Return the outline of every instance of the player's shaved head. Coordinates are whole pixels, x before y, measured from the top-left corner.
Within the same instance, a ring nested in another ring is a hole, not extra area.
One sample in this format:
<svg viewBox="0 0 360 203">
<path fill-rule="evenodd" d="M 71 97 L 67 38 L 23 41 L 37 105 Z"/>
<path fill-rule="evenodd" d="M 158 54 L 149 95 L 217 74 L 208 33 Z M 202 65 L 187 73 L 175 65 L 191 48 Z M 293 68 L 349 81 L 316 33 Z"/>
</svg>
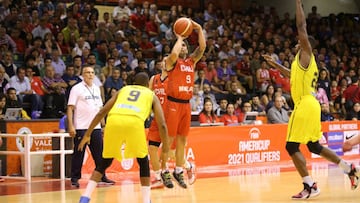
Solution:
<svg viewBox="0 0 360 203">
<path fill-rule="evenodd" d="M 139 85 L 143 86 L 148 87 L 149 82 L 149 78 L 148 74 L 144 72 L 139 72 L 141 73 L 136 74 L 134 78 L 134 85 Z"/>
</svg>

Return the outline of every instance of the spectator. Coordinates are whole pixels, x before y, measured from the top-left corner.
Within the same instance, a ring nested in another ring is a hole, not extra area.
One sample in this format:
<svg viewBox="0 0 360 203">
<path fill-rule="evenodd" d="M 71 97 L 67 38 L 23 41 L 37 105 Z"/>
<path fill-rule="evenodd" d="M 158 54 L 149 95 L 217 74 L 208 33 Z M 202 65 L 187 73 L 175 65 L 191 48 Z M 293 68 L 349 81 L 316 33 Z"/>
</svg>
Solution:
<svg viewBox="0 0 360 203">
<path fill-rule="evenodd" d="M 221 61 L 221 65 L 218 69 L 217 67 L 217 75 L 220 81 L 219 84 L 221 85 L 220 89 L 224 89 L 225 88 L 225 84 L 230 80 L 230 75 L 232 75 L 234 73 L 232 69 L 229 67 L 228 60 L 226 59 L 222 59 Z"/>
<path fill-rule="evenodd" d="M 327 70 L 325 69 L 321 69 L 319 72 L 319 77 L 317 83 L 318 83 L 318 87 L 321 88 L 325 91 L 326 95 L 329 100 L 331 99 L 331 95 L 330 91 L 331 87 L 330 88 L 331 83 L 330 81 L 330 77 Z"/>
<path fill-rule="evenodd" d="M 7 51 L 9 50 L 13 52 L 14 53 L 18 52 L 17 51 L 16 43 L 13 40 L 7 33 L 7 31 L 6 27 L 0 25 L 0 49 L 3 53 L 3 51 Z"/>
<path fill-rule="evenodd" d="M 55 70 L 55 74 L 58 74 L 62 76 L 65 72 L 66 68 L 65 62 L 61 59 L 60 54 L 58 49 L 52 49 L 51 55 L 52 59 L 51 65 L 53 66 Z"/>
<path fill-rule="evenodd" d="M 288 112 L 283 107 L 283 98 L 280 96 L 276 96 L 274 102 L 274 106 L 269 109 L 267 113 L 267 119 L 268 123 L 272 124 L 279 123 L 288 123 L 289 119 Z"/>
<path fill-rule="evenodd" d="M 250 102 L 246 101 L 247 102 L 242 103 L 242 105 L 238 105 L 241 107 L 241 111 L 239 112 L 238 113 L 238 119 L 239 123 L 242 123 L 244 121 L 245 113 L 247 112 L 251 112 L 252 110 L 252 108 L 250 107 L 252 107 Z"/>
<path fill-rule="evenodd" d="M 22 108 L 22 103 L 18 101 L 18 98 L 16 94 L 16 89 L 12 87 L 11 87 L 7 89 L 7 95 L 5 109 L 10 108 Z M 26 111 L 22 110 L 21 113 L 21 118 L 26 120 L 30 120 L 31 119 L 28 115 Z"/>
<path fill-rule="evenodd" d="M 320 102 L 318 103 L 322 104 L 324 103 L 329 104 L 329 100 L 327 96 L 326 91 L 322 88 L 318 86 L 318 83 L 316 86 L 317 91 L 316 94 L 316 99 Z"/>
<path fill-rule="evenodd" d="M 265 92 L 267 87 L 271 82 L 270 74 L 268 68 L 268 66 L 265 60 L 261 64 L 261 66 L 258 70 L 257 68 L 256 74 L 257 88 L 260 92 L 264 93 Z"/>
<path fill-rule="evenodd" d="M 118 23 L 124 20 L 129 20 L 129 18 L 131 14 L 131 12 L 127 5 L 125 0 L 119 0 L 118 5 L 119 6 L 114 7 L 113 12 L 113 19 L 115 23 Z"/>
<path fill-rule="evenodd" d="M 6 73 L 4 67 L 3 68 L 0 64 L 0 95 L 1 93 L 6 94 L 6 90 L 9 88 L 10 84 L 9 85 L 9 80 L 5 78 Z"/>
<path fill-rule="evenodd" d="M 13 53 L 10 51 L 7 51 L 3 52 L 2 60 L 0 62 L 0 66 L 4 68 L 6 73 L 6 74 L 4 75 L 7 80 L 11 79 L 9 78 L 13 76 L 14 76 L 17 69 L 17 66 L 14 64 L 13 59 Z"/>
<path fill-rule="evenodd" d="M 261 115 L 266 115 L 265 108 L 260 102 L 259 96 L 257 95 L 253 95 L 252 98 L 252 111 L 258 112 L 260 116 Z"/>
<path fill-rule="evenodd" d="M 65 111 L 65 98 L 65 89 L 68 86 L 66 82 L 62 79 L 60 75 L 56 75 L 55 72 L 54 68 L 51 66 L 49 66 L 45 68 L 45 75 L 42 80 L 42 81 L 48 93 L 44 95 L 45 104 L 43 113 L 42 117 L 47 118 L 61 118 L 63 115 Z"/>
<path fill-rule="evenodd" d="M 199 120 L 200 124 L 205 124 L 218 123 L 220 121 L 219 119 L 214 112 L 213 105 L 211 99 L 204 99 L 204 106 L 202 110 L 199 115 Z"/>
<path fill-rule="evenodd" d="M 65 44 L 66 43 L 70 45 L 70 46 L 74 46 L 77 41 L 80 37 L 80 35 L 79 30 L 77 26 L 77 20 L 74 18 L 72 17 L 68 19 L 67 27 L 63 28 L 61 32 L 63 33 L 64 37 Z"/>
<path fill-rule="evenodd" d="M 108 97 L 110 93 L 110 89 L 114 88 L 118 90 L 119 90 L 124 86 L 123 83 L 123 82 L 120 76 L 121 76 L 121 72 L 119 68 L 117 67 L 115 67 L 112 72 L 110 77 L 108 77 L 105 81 L 104 85 L 105 91 L 105 97 Z"/>
<path fill-rule="evenodd" d="M 32 32 L 34 38 L 38 37 L 42 37 L 40 38 L 43 39 L 45 38 L 45 34 L 47 33 L 51 33 L 51 30 L 47 27 L 46 26 L 47 21 L 47 17 L 41 17 L 39 22 L 38 26 L 35 27 L 32 31 Z"/>
<path fill-rule="evenodd" d="M 191 100 L 190 98 L 191 111 L 193 112 L 200 113 L 204 106 L 204 98 L 202 94 L 202 92 L 200 92 L 200 88 L 198 84 L 194 84 L 193 90 L 193 94 Z"/>
<path fill-rule="evenodd" d="M 141 59 L 137 62 L 140 63 L 137 65 L 139 66 L 134 69 L 135 73 L 135 75 L 138 73 L 143 72 L 147 73 L 148 77 L 150 74 L 148 67 L 147 69 L 147 64 L 145 59 Z"/>
<path fill-rule="evenodd" d="M 358 85 L 359 81 L 358 76 L 354 76 L 352 77 L 351 78 L 351 83 L 344 91 L 342 95 L 342 98 L 341 103 L 342 103 L 344 108 L 344 112 L 345 112 L 352 109 L 353 108 L 353 104 L 358 103 L 360 102 L 360 93 L 359 88 L 360 90 L 359 83 Z"/>
<path fill-rule="evenodd" d="M 226 109 L 226 113 L 221 116 L 220 121 L 224 123 L 225 126 L 234 126 L 239 125 L 238 118 L 239 117 L 235 115 L 235 111 L 234 104 L 230 103 L 228 103 Z"/>
<path fill-rule="evenodd" d="M 80 77 L 79 76 L 75 74 L 75 68 L 73 64 L 71 64 L 66 67 L 66 71 L 65 72 L 61 77 L 67 84 L 66 90 L 65 93 L 66 100 L 68 100 L 68 98 L 71 88 L 75 85 L 82 81 Z"/>
<path fill-rule="evenodd" d="M 219 107 L 215 110 L 215 114 L 220 118 L 221 118 L 221 116 L 227 113 L 227 108 L 228 102 L 226 98 L 222 98 L 221 100 L 220 98 Z M 235 112 L 235 107 L 234 109 L 234 114 Z"/>
<path fill-rule="evenodd" d="M 25 72 L 26 72 L 25 68 L 21 67 L 19 67 L 16 74 L 10 78 L 10 87 L 12 87 L 16 89 L 16 94 L 21 105 L 25 102 L 30 102 L 31 104 L 31 114 L 33 119 L 35 119 L 39 118 L 42 110 L 42 100 L 41 96 L 37 94 L 32 90 L 29 78 L 25 76 Z"/>
<path fill-rule="evenodd" d="M 253 86 L 254 86 L 253 80 L 254 70 L 251 68 L 250 63 L 250 57 L 248 52 L 244 53 L 242 60 L 239 61 L 236 65 L 236 74 L 243 85 L 245 83 L 247 86 L 248 90 L 253 90 Z"/>
<path fill-rule="evenodd" d="M 0 93 L 0 120 L 3 120 L 5 118 L 6 106 L 6 94 L 2 93 Z M 1 143 L 2 141 L 0 136 L 0 138 L 0 145 L 1 147 Z"/>
<path fill-rule="evenodd" d="M 358 102 L 354 102 L 354 103 L 351 109 L 349 109 L 346 113 L 345 121 L 346 120 L 360 120 L 360 103 Z"/>
<path fill-rule="evenodd" d="M 335 119 L 333 115 L 331 114 L 329 104 L 325 103 L 322 103 L 321 106 L 321 121 L 334 121 Z"/>
</svg>

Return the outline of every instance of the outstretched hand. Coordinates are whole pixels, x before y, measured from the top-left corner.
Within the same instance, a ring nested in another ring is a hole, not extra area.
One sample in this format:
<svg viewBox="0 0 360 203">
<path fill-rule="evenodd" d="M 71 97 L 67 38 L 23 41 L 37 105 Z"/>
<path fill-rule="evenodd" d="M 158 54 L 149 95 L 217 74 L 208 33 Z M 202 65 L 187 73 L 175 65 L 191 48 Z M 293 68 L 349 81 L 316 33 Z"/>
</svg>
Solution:
<svg viewBox="0 0 360 203">
<path fill-rule="evenodd" d="M 84 136 L 81 141 L 78 147 L 78 151 L 82 151 L 83 150 L 85 145 L 88 144 L 90 144 L 90 137 L 88 136 Z"/>
</svg>

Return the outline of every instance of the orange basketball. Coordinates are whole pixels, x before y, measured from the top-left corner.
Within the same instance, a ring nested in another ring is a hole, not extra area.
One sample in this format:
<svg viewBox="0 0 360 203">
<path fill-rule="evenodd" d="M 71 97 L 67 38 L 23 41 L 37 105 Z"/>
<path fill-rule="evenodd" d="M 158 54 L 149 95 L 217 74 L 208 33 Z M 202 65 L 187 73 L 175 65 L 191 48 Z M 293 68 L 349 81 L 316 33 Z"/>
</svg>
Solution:
<svg viewBox="0 0 360 203">
<path fill-rule="evenodd" d="M 183 17 L 176 20 L 173 26 L 173 32 L 184 37 L 186 37 L 190 35 L 192 33 L 193 29 L 192 23 L 190 19 L 185 17 Z"/>
</svg>

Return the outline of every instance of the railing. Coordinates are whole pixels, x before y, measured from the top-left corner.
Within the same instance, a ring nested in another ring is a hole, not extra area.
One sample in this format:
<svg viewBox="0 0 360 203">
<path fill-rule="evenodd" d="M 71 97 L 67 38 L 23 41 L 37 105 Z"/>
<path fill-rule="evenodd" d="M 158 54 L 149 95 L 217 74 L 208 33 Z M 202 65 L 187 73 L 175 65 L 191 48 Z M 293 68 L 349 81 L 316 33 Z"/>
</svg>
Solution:
<svg viewBox="0 0 360 203">
<path fill-rule="evenodd" d="M 0 151 L 0 155 L 23 155 L 24 157 L 24 176 L 22 177 L 14 177 L 8 176 L 5 178 L 22 179 L 26 179 L 29 183 L 31 180 L 31 155 L 50 154 L 60 154 L 60 179 L 65 179 L 65 154 L 72 154 L 74 150 L 65 150 L 65 137 L 70 137 L 68 133 L 48 133 L 44 134 L 0 134 L 0 137 L 24 137 L 24 151 Z M 30 145 L 31 147 L 31 139 L 34 137 L 60 137 L 60 149 L 58 150 L 51 150 L 31 151 Z"/>
</svg>

